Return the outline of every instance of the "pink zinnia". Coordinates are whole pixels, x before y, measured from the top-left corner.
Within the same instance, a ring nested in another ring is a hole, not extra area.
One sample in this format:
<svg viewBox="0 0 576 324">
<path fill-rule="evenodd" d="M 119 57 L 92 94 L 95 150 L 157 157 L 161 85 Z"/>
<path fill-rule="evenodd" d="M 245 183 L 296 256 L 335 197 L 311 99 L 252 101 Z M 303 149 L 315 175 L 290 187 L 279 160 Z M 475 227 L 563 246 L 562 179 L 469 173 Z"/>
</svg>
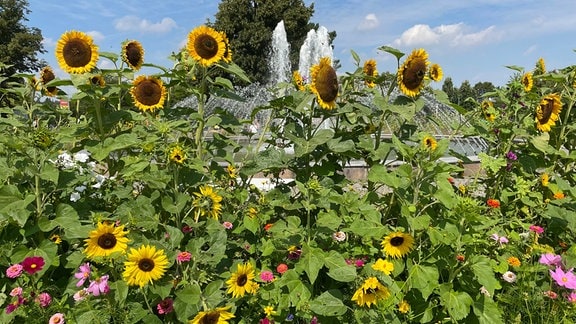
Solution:
<svg viewBox="0 0 576 324">
<path fill-rule="evenodd" d="M 90 294 L 87 289 L 88 288 L 83 288 L 83 289 L 77 292 L 73 295 L 73 299 L 77 302 L 79 302 L 85 299 Z"/>
<path fill-rule="evenodd" d="M 282 274 L 288 270 L 288 266 L 286 264 L 282 263 L 278 265 L 276 270 L 277 270 L 278 273 Z"/>
<path fill-rule="evenodd" d="M 91 281 L 89 286 L 87 289 L 87 291 L 95 296 L 99 296 L 100 294 L 101 293 L 106 294 L 108 293 L 110 289 L 108 283 L 108 281 L 109 275 L 105 275 L 93 281 Z"/>
<path fill-rule="evenodd" d="M 274 276 L 272 272 L 271 271 L 265 270 L 260 273 L 260 279 L 265 282 L 270 282 L 274 280 Z"/>
<path fill-rule="evenodd" d="M 529 230 L 537 234 L 542 234 L 544 231 L 545 230 L 541 227 L 537 225 L 531 225 L 529 228 Z"/>
<path fill-rule="evenodd" d="M 540 256 L 539 263 L 546 265 L 553 266 L 560 266 L 561 264 L 562 259 L 560 255 L 556 255 L 552 253 L 546 253 Z"/>
<path fill-rule="evenodd" d="M 53 314 L 49 320 L 49 324 L 63 324 L 65 323 L 64 314 L 60 313 L 55 313 L 54 316 Z"/>
<path fill-rule="evenodd" d="M 34 257 L 27 257 L 21 264 L 26 272 L 31 275 L 36 273 L 42 270 L 45 263 L 44 258 L 42 257 L 36 256 L 32 256 Z"/>
<path fill-rule="evenodd" d="M 17 301 L 14 302 L 9 304 L 8 304 L 5 311 L 6 311 L 6 314 L 9 314 L 16 310 L 19 306 L 21 304 Z"/>
<path fill-rule="evenodd" d="M 550 272 L 551 277 L 555 280 L 557 284 L 563 287 L 570 289 L 576 289 L 576 275 L 574 275 L 571 268 L 569 271 L 565 272 L 559 267 L 557 267 L 555 271 L 549 270 Z"/>
<path fill-rule="evenodd" d="M 158 314 L 167 314 L 172 312 L 173 310 L 173 300 L 170 298 L 164 298 L 157 306 Z"/>
<path fill-rule="evenodd" d="M 567 300 L 571 303 L 575 304 L 576 302 L 576 292 L 572 292 L 567 296 Z"/>
<path fill-rule="evenodd" d="M 78 283 L 75 285 L 78 287 L 82 286 L 86 280 L 90 277 L 91 270 L 90 265 L 89 263 L 85 263 L 79 266 L 79 273 L 75 273 L 75 278 L 79 279 Z"/>
<path fill-rule="evenodd" d="M 191 260 L 191 256 L 192 256 L 190 252 L 184 251 L 182 252 L 180 252 L 177 256 L 177 263 L 181 264 L 183 262 L 188 262 Z"/>
<path fill-rule="evenodd" d="M 223 221 L 223 226 L 227 229 L 229 230 L 233 228 L 233 224 L 231 222 L 225 221 L 224 223 Z"/>
<path fill-rule="evenodd" d="M 22 273 L 24 268 L 23 267 L 21 264 L 14 264 L 7 268 L 6 272 L 6 276 L 13 279 L 19 277 Z"/>
<path fill-rule="evenodd" d="M 49 306 L 52 300 L 51 296 L 48 293 L 44 292 L 38 296 L 36 300 L 40 305 L 43 308 L 45 308 Z"/>
<path fill-rule="evenodd" d="M 14 297 L 18 296 L 22 296 L 23 289 L 21 288 L 23 287 L 15 287 L 17 288 L 13 288 L 10 293 L 10 296 Z"/>
</svg>

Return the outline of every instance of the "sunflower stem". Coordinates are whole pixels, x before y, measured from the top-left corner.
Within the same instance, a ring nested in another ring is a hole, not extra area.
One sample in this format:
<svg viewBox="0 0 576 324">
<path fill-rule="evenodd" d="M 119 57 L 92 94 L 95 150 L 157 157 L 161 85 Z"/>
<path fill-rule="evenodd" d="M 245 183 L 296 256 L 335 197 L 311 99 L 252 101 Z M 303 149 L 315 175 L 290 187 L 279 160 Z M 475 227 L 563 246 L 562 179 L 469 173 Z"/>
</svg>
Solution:
<svg viewBox="0 0 576 324">
<path fill-rule="evenodd" d="M 102 119 L 101 107 L 101 103 L 100 98 L 95 98 L 95 107 L 96 115 L 98 130 L 101 140 L 104 138 L 104 131 Z"/>
<path fill-rule="evenodd" d="M 151 307 L 146 294 L 143 287 L 139 290 L 141 291 L 143 296 L 148 309 L 150 312 L 151 313 L 153 314 L 153 311 Z"/>
<path fill-rule="evenodd" d="M 195 142 L 197 149 L 197 159 L 198 157 L 201 161 L 203 157 L 203 133 L 205 121 L 204 118 L 204 112 L 206 97 L 206 77 L 207 71 L 204 67 L 202 77 L 200 85 L 200 89 L 198 97 L 198 125 L 196 131 L 195 138 Z"/>
</svg>

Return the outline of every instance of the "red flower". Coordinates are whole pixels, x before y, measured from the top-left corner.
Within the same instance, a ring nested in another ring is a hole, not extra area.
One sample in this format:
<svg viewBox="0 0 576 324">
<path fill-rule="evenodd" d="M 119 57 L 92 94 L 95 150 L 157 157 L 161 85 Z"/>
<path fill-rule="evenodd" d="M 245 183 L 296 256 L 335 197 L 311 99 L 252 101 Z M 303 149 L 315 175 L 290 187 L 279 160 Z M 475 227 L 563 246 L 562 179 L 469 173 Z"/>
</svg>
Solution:
<svg viewBox="0 0 576 324">
<path fill-rule="evenodd" d="M 21 264 L 26 272 L 31 275 L 42 270 L 45 263 L 43 257 L 35 256 L 33 257 L 27 257 Z"/>
<path fill-rule="evenodd" d="M 285 264 L 283 263 L 278 265 L 276 270 L 277 270 L 278 273 L 282 274 L 288 270 L 288 266 Z"/>
<path fill-rule="evenodd" d="M 494 199 L 488 199 L 487 201 L 487 205 L 492 208 L 499 208 L 500 206 L 500 202 L 498 200 Z"/>
<path fill-rule="evenodd" d="M 264 228 L 265 231 L 269 231 L 270 229 L 273 225 L 272 223 L 269 223 L 265 225 Z"/>
</svg>

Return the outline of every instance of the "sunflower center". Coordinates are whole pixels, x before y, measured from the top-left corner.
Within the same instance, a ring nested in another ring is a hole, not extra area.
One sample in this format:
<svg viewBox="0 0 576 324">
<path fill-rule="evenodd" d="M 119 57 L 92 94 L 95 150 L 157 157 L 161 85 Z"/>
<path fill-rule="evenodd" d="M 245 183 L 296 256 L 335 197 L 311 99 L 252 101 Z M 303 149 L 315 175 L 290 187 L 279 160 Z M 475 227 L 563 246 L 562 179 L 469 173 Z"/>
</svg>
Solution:
<svg viewBox="0 0 576 324">
<path fill-rule="evenodd" d="M 426 60 L 419 59 L 414 61 L 412 65 L 408 66 L 403 72 L 403 82 L 406 87 L 411 90 L 416 89 L 420 86 L 425 76 L 426 70 Z"/>
<path fill-rule="evenodd" d="M 115 247 L 117 242 L 117 240 L 114 234 L 110 233 L 105 233 L 98 238 L 98 246 L 104 249 L 111 249 Z"/>
<path fill-rule="evenodd" d="M 134 43 L 129 43 L 126 47 L 126 57 L 128 62 L 131 66 L 136 67 L 139 65 L 142 58 L 142 53 L 139 47 Z"/>
<path fill-rule="evenodd" d="M 204 59 L 209 59 L 215 56 L 218 52 L 218 42 L 212 37 L 208 35 L 204 35 L 197 38 L 194 44 L 197 54 Z"/>
<path fill-rule="evenodd" d="M 153 270 L 155 265 L 154 261 L 152 259 L 146 258 L 144 258 L 138 262 L 138 265 L 139 269 L 145 272 L 149 272 Z"/>
<path fill-rule="evenodd" d="M 214 324 L 218 323 L 220 315 L 220 313 L 218 312 L 211 312 L 207 314 L 206 314 L 200 319 L 199 323 L 202 324 Z"/>
<path fill-rule="evenodd" d="M 336 73 L 334 69 L 329 66 L 325 66 L 319 70 L 316 81 L 316 88 L 318 92 L 321 99 L 325 102 L 331 102 L 335 100 L 337 96 L 338 92 L 338 82 Z"/>
<path fill-rule="evenodd" d="M 395 247 L 401 246 L 404 242 L 404 238 L 402 237 L 394 237 L 390 239 L 390 244 Z"/>
<path fill-rule="evenodd" d="M 546 104 L 544 105 L 541 104 L 538 110 L 537 116 L 540 123 L 547 123 L 553 111 L 554 102 L 550 100 L 546 100 Z"/>
<path fill-rule="evenodd" d="M 247 284 L 248 279 L 247 275 L 243 274 L 237 277 L 236 284 L 241 287 L 242 287 Z"/>
<path fill-rule="evenodd" d="M 67 41 L 63 48 L 63 57 L 67 65 L 71 67 L 83 67 L 87 65 L 91 61 L 92 55 L 92 50 L 90 46 L 84 40 L 78 39 L 72 39 Z"/>
<path fill-rule="evenodd" d="M 145 80 L 137 85 L 135 92 L 135 96 L 138 102 L 144 105 L 149 106 L 153 106 L 159 103 L 161 96 L 161 88 L 155 81 Z"/>
</svg>

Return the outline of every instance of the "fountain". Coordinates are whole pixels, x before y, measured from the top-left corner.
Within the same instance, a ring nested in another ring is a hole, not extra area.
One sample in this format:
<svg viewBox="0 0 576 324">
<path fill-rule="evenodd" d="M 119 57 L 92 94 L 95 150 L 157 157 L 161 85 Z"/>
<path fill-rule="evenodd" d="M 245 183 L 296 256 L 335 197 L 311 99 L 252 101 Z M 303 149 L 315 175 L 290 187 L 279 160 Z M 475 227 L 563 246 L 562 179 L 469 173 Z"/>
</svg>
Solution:
<svg viewBox="0 0 576 324">
<path fill-rule="evenodd" d="M 330 44 L 328 31 L 324 26 L 320 26 L 317 30 L 311 29 L 308 33 L 306 38 L 300 50 L 299 63 L 299 72 L 306 80 L 309 76 L 311 66 L 318 63 L 322 57 L 328 57 L 333 61 L 333 52 Z"/>
<path fill-rule="evenodd" d="M 288 42 L 283 19 L 277 25 L 273 32 L 271 47 L 268 64 L 270 69 L 270 80 L 273 85 L 290 81 L 291 69 L 291 64 L 289 55 L 290 53 L 290 45 Z"/>
</svg>

